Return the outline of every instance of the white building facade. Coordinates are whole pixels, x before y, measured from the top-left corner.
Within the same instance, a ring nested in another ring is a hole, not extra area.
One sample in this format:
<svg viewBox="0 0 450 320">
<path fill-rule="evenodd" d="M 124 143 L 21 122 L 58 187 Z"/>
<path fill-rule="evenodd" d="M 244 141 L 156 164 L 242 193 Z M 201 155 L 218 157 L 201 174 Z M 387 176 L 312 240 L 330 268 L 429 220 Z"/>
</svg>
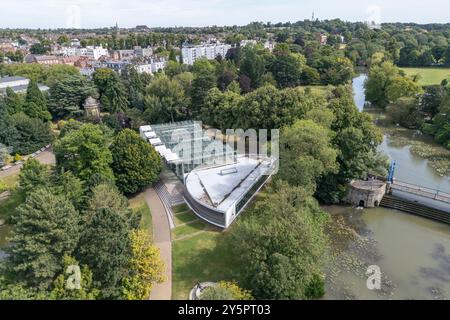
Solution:
<svg viewBox="0 0 450 320">
<path fill-rule="evenodd" d="M 209 60 L 212 60 L 219 56 L 225 57 L 227 53 L 232 47 L 231 45 L 227 44 L 222 44 L 219 43 L 215 44 L 208 44 L 193 46 L 186 46 L 182 47 L 182 55 L 183 63 L 189 65 L 193 65 L 197 59 L 205 58 Z"/>
</svg>

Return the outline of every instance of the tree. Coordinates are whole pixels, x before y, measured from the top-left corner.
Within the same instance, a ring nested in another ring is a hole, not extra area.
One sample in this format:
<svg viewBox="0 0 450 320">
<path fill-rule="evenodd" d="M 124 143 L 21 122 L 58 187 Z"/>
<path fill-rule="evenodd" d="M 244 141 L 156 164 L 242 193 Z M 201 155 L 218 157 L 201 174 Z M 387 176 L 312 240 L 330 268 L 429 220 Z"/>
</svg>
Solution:
<svg viewBox="0 0 450 320">
<path fill-rule="evenodd" d="M 320 297 L 310 295 L 310 286 L 317 276 L 323 277 L 321 270 L 324 264 L 329 241 L 323 230 L 327 216 L 320 209 L 317 203 L 304 189 L 289 186 L 285 183 L 275 185 L 276 189 L 269 193 L 265 199 L 257 204 L 252 215 L 248 215 L 247 219 L 239 221 L 230 235 L 230 245 L 239 265 L 242 266 L 241 281 L 247 288 L 251 288 L 256 299 L 309 299 Z"/>
<path fill-rule="evenodd" d="M 129 129 L 125 129 L 116 136 L 110 148 L 113 157 L 112 168 L 118 185 L 121 191 L 127 194 L 133 194 L 156 181 L 161 170 L 161 161 L 159 156 L 153 147 L 133 131 Z"/>
<path fill-rule="evenodd" d="M 303 69 L 306 64 L 306 60 L 305 57 L 299 54 L 289 53 L 284 53 L 284 52 L 274 56 L 273 60 L 270 64 L 270 70 L 278 84 L 280 88 L 293 87 L 300 85 Z"/>
<path fill-rule="evenodd" d="M 41 43 L 35 43 L 37 44 L 33 44 L 30 48 L 30 53 L 38 55 L 42 55 L 47 53 L 51 50 L 50 49 L 49 47 L 44 45 Z"/>
<path fill-rule="evenodd" d="M 49 294 L 49 299 L 56 300 L 95 300 L 100 296 L 100 291 L 94 287 L 93 280 L 93 276 L 92 272 L 87 265 L 79 266 L 79 263 L 72 257 L 68 255 L 64 255 L 63 260 L 63 273 L 58 276 L 53 283 L 53 287 Z M 69 268 L 75 266 L 79 268 L 81 277 L 79 285 L 79 288 L 68 288 L 66 284 L 70 281 L 69 276 L 73 275 L 74 270 Z"/>
<path fill-rule="evenodd" d="M 36 82 L 31 80 L 28 86 L 26 95 L 25 100 L 24 110 L 25 114 L 26 114 L 32 118 L 37 118 L 42 120 L 47 121 L 51 120 L 51 114 L 48 112 L 46 99 L 40 90 Z"/>
<path fill-rule="evenodd" d="M 332 147 L 332 132 L 310 120 L 299 120 L 289 127 L 286 127 L 282 132 L 280 139 L 280 170 L 278 176 L 279 178 L 288 182 L 292 185 L 301 186 L 309 190 L 315 191 L 316 181 L 324 174 L 335 172 L 337 168 L 336 160 L 337 156 L 337 151 Z"/>
<path fill-rule="evenodd" d="M 51 172 L 49 168 L 41 163 L 35 159 L 28 159 L 24 164 L 19 176 L 19 186 L 20 190 L 26 194 L 30 193 L 40 187 L 46 187 L 50 186 L 51 178 Z"/>
<path fill-rule="evenodd" d="M 241 51 L 242 56 L 241 57 L 240 70 L 241 74 L 246 75 L 251 81 L 251 88 L 256 89 L 262 85 L 262 77 L 265 73 L 266 63 L 264 57 L 258 50 L 256 47 L 250 45 L 245 47 Z"/>
<path fill-rule="evenodd" d="M 368 78 L 365 84 L 365 91 L 367 100 L 378 106 L 382 107 L 386 107 L 389 102 L 388 90 L 393 81 L 399 76 L 399 69 L 390 62 L 384 62 L 380 65 L 373 65 L 370 70 Z"/>
<path fill-rule="evenodd" d="M 184 119 L 189 115 L 188 104 L 182 85 L 176 79 L 170 79 L 162 73 L 156 77 L 150 84 L 146 90 L 146 94 L 144 97 L 145 114 L 148 114 L 148 119 L 152 122 L 162 122 L 175 121 Z"/>
<path fill-rule="evenodd" d="M 60 45 L 69 44 L 70 42 L 70 41 L 67 35 L 60 35 L 57 39 L 57 43 Z"/>
<path fill-rule="evenodd" d="M 216 86 L 217 80 L 216 82 L 215 67 L 212 63 L 205 59 L 200 59 L 195 62 L 193 68 L 194 74 L 194 78 L 192 82 L 191 93 L 191 106 L 192 114 L 195 118 L 199 114 L 209 90 Z"/>
<path fill-rule="evenodd" d="M 10 87 L 6 87 L 6 96 L 5 101 L 7 110 L 10 115 L 12 115 L 23 111 L 23 107 L 24 103 L 23 97 L 18 94 L 16 94 Z"/>
<path fill-rule="evenodd" d="M 14 152 L 20 154 L 25 155 L 30 154 L 44 147 L 52 142 L 54 138 L 50 123 L 48 122 L 44 122 L 37 118 L 31 118 L 21 112 L 12 116 L 11 120 L 8 124 L 8 126 L 13 126 L 16 131 L 11 133 L 14 135 L 6 140 L 10 143 L 6 144 L 12 147 Z"/>
<path fill-rule="evenodd" d="M 7 264 L 8 270 L 13 273 L 15 278 L 25 282 L 29 286 L 41 289 L 48 289 L 57 274 L 61 272 L 63 267 L 61 263 L 64 254 L 71 254 L 77 245 L 79 237 L 79 215 L 69 200 L 62 195 L 57 195 L 49 188 L 39 188 L 28 195 L 25 203 L 17 207 L 17 213 L 12 216 L 13 224 L 11 240 L 12 245 L 6 249 L 9 254 Z"/>
<path fill-rule="evenodd" d="M 94 72 L 93 76 L 93 80 L 100 94 L 100 100 L 104 108 L 110 112 L 114 113 L 126 110 L 128 103 L 126 90 L 118 75 L 112 69 L 106 68 L 99 68 Z"/>
<path fill-rule="evenodd" d="M 91 96 L 95 97 L 97 94 L 95 86 L 84 77 L 80 75 L 68 76 L 62 80 L 58 80 L 50 89 L 49 108 L 54 117 L 59 119 L 63 118 L 80 116 L 83 112 L 82 107 L 87 97 Z"/>
<path fill-rule="evenodd" d="M 91 188 L 90 194 L 84 214 L 84 221 L 88 223 L 92 220 L 93 215 L 99 210 L 104 209 L 109 209 L 113 211 L 126 221 L 129 228 L 138 228 L 141 218 L 141 214 L 136 214 L 131 210 L 129 208 L 129 203 L 127 198 L 121 194 L 115 185 L 102 182 Z"/>
<path fill-rule="evenodd" d="M 70 132 L 62 138 L 56 141 L 54 148 L 58 170 L 70 171 L 83 181 L 88 181 L 93 175 L 97 174 L 106 178 L 114 179 L 113 173 L 110 167 L 112 160 L 112 156 L 108 146 L 108 141 L 107 137 L 98 125 L 88 124 L 84 124 L 79 129 Z"/>
<path fill-rule="evenodd" d="M 395 77 L 392 81 L 386 90 L 386 96 L 390 102 L 395 103 L 401 98 L 414 97 L 419 94 L 420 94 L 422 90 L 420 85 L 416 82 L 409 78 L 404 77 L 400 76 Z"/>
<path fill-rule="evenodd" d="M 125 299 L 130 300 L 144 300 L 148 299 L 154 284 L 164 281 L 164 264 L 161 259 L 159 249 L 153 245 L 151 239 L 145 230 L 135 230 L 130 233 L 132 252 L 132 257 L 130 263 L 131 275 L 124 280 L 124 285 L 123 294 Z"/>
<path fill-rule="evenodd" d="M 254 299 L 249 291 L 241 288 L 234 282 L 220 281 L 216 286 L 212 286 L 207 288 L 203 291 L 201 295 L 200 300 L 252 300 Z"/>
<path fill-rule="evenodd" d="M 76 255 L 80 262 L 89 265 L 94 275 L 94 286 L 101 290 L 101 297 L 104 299 L 118 299 L 122 297 L 122 280 L 129 276 L 130 261 L 132 254 L 128 228 L 126 223 L 122 217 L 110 209 L 101 209 L 96 211 L 92 218 L 91 222 L 87 225 L 82 233 Z"/>
</svg>

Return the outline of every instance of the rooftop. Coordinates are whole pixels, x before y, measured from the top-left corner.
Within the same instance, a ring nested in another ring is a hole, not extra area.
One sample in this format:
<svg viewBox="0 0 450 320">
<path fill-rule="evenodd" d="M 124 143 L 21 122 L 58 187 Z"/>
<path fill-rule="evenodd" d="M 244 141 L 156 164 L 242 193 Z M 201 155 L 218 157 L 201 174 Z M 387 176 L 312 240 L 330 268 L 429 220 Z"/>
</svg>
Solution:
<svg viewBox="0 0 450 320">
<path fill-rule="evenodd" d="M 16 76 L 9 76 L 5 77 L 0 77 L 0 83 L 4 83 L 16 81 L 27 80 L 27 78 Z"/>
<path fill-rule="evenodd" d="M 236 162 L 231 164 L 196 169 L 187 175 L 186 182 L 186 187 L 193 198 L 200 202 L 217 210 L 225 212 L 235 203 L 240 200 L 262 175 L 266 175 L 270 170 L 271 162 L 269 158 L 255 159 L 257 158 L 249 158 L 245 156 L 238 156 Z"/>
</svg>

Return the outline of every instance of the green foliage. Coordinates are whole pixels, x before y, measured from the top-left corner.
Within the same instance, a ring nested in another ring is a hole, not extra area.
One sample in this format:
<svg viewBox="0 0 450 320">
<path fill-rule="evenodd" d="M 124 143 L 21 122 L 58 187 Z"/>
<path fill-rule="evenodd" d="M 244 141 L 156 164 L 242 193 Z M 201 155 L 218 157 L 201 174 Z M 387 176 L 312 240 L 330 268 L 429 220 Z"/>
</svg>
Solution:
<svg viewBox="0 0 450 320">
<path fill-rule="evenodd" d="M 100 100 L 103 107 L 110 112 L 114 113 L 123 111 L 127 108 L 128 104 L 127 93 L 125 88 L 119 76 L 111 69 L 105 68 L 97 69 L 93 75 L 93 80 L 97 88 L 100 95 Z"/>
<path fill-rule="evenodd" d="M 130 272 L 129 270 L 131 254 L 131 245 L 127 225 L 123 218 L 115 212 L 110 209 L 99 209 L 93 216 L 89 224 L 87 224 L 81 236 L 79 244 L 77 257 L 79 257 L 80 262 L 89 265 L 93 273 L 94 279 L 94 285 L 101 290 L 101 297 L 104 299 L 117 299 L 122 297 L 122 280 L 128 276 Z"/>
<path fill-rule="evenodd" d="M 146 231 L 142 230 L 133 230 L 131 234 L 132 257 L 130 261 L 130 265 L 131 275 L 124 279 L 123 292 L 124 298 L 128 300 L 144 300 L 149 299 L 152 288 L 154 284 L 164 282 L 164 264 L 161 258 L 159 249 L 153 245 L 150 237 Z"/>
<path fill-rule="evenodd" d="M 42 164 L 38 161 L 34 159 L 28 159 L 24 164 L 19 176 L 19 189 L 26 194 L 28 194 L 40 187 L 49 187 L 51 180 L 51 171 L 47 166 Z"/>
<path fill-rule="evenodd" d="M 113 173 L 110 167 L 112 160 L 112 156 L 108 146 L 109 142 L 108 138 L 102 130 L 100 126 L 91 124 L 84 124 L 77 130 L 71 131 L 62 138 L 56 141 L 54 148 L 58 170 L 70 171 L 83 181 L 88 181 L 93 175 L 97 174 L 106 178 L 113 178 Z"/>
<path fill-rule="evenodd" d="M 47 121 L 51 120 L 51 115 L 48 111 L 47 106 L 47 101 L 45 97 L 39 88 L 35 81 L 30 81 L 27 90 L 24 107 L 23 108 L 25 113 L 32 118 L 37 118 L 42 120 Z"/>
<path fill-rule="evenodd" d="M 284 53 L 276 55 L 273 59 L 270 64 L 270 70 L 278 84 L 281 88 L 290 87 L 294 87 L 300 85 L 303 69 L 306 64 L 306 60 L 304 56 L 298 54 L 290 53 Z"/>
<path fill-rule="evenodd" d="M 90 96 L 96 97 L 96 89 L 94 85 L 84 77 L 80 75 L 76 75 L 74 76 L 68 76 L 61 80 L 56 81 L 50 89 L 49 109 L 55 118 L 59 119 L 63 118 L 81 116 L 83 112 L 82 108 L 86 98 Z"/>
<path fill-rule="evenodd" d="M 241 288 L 234 282 L 219 281 L 216 286 L 212 286 L 207 288 L 203 291 L 201 295 L 200 300 L 252 300 L 254 299 L 250 292 L 250 291 Z"/>
<path fill-rule="evenodd" d="M 231 247 L 239 263 L 244 269 L 241 275 L 243 284 L 251 289 L 256 299 L 311 299 L 309 287 L 315 276 L 321 273 L 328 245 L 328 240 L 323 230 L 326 216 L 320 209 L 316 202 L 301 188 L 291 187 L 285 184 L 281 184 L 263 200 L 257 204 L 254 212 L 244 220 L 239 221 L 230 237 L 232 242 Z"/>
<path fill-rule="evenodd" d="M 245 47 L 241 51 L 241 55 L 240 70 L 241 74 L 246 75 L 251 81 L 251 86 L 254 90 L 262 85 L 263 76 L 266 70 L 266 64 L 265 57 L 261 54 L 261 50 L 256 47 L 250 45 Z"/>
<path fill-rule="evenodd" d="M 280 169 L 277 177 L 286 181 L 295 186 L 302 186 L 306 189 L 314 191 L 316 182 L 323 175 L 336 172 L 337 168 L 336 160 L 337 156 L 337 152 L 332 145 L 332 132 L 310 120 L 299 120 L 289 127 L 285 127 L 281 134 L 280 141 Z"/>
<path fill-rule="evenodd" d="M 24 100 L 22 96 L 18 94 L 17 94 L 9 87 L 7 87 L 6 92 L 6 96 L 5 101 L 7 110 L 10 115 L 12 115 L 23 111 Z"/>
<path fill-rule="evenodd" d="M 79 237 L 79 215 L 69 200 L 62 195 L 54 195 L 51 189 L 41 188 L 30 193 L 25 202 L 17 208 L 17 213 L 12 216 L 13 226 L 11 241 L 14 245 L 7 248 L 9 255 L 7 262 L 7 268 L 14 276 L 33 288 L 45 289 L 49 288 L 56 275 L 61 272 L 62 268 L 61 262 L 64 254 L 71 254 L 77 245 Z"/>
<path fill-rule="evenodd" d="M 116 180 L 120 190 L 127 194 L 131 194 L 136 193 L 157 180 L 161 169 L 161 161 L 159 156 L 151 145 L 144 140 L 137 134 L 131 130 L 125 129 L 116 136 L 110 148 L 113 156 L 113 161 L 112 166 Z"/>
<path fill-rule="evenodd" d="M 14 152 L 25 155 L 30 154 L 51 143 L 54 137 L 49 122 L 44 122 L 37 118 L 31 118 L 21 112 L 12 116 L 10 123 L 9 121 L 10 130 L 5 130 L 10 132 L 11 136 L 5 138 L 5 144 L 11 146 Z M 1 128 L 0 130 L 0 137 L 1 135 Z"/>
<path fill-rule="evenodd" d="M 152 81 L 146 90 L 146 94 L 144 98 L 145 111 L 144 116 L 152 123 L 165 122 L 185 119 L 189 115 L 188 102 L 184 92 L 184 90 L 180 82 L 174 79 L 170 79 L 162 73 L 152 80 Z"/>
<path fill-rule="evenodd" d="M 87 265 L 79 266 L 79 263 L 72 257 L 68 255 L 64 255 L 63 260 L 63 273 L 58 276 L 53 283 L 53 287 L 49 294 L 49 299 L 56 300 L 95 300 L 99 297 L 100 293 L 98 289 L 94 287 L 93 280 L 93 275 L 91 271 Z M 76 266 L 80 268 L 81 276 L 80 283 L 80 288 L 75 288 L 73 289 L 67 288 L 67 285 L 69 278 L 72 274 L 67 272 L 71 266 Z"/>
</svg>

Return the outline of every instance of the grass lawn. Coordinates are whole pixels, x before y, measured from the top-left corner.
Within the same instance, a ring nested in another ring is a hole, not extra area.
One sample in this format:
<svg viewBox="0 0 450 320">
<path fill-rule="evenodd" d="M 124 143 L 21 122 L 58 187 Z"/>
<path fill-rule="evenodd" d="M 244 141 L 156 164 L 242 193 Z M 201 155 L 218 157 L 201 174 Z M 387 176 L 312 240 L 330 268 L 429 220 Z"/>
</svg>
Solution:
<svg viewBox="0 0 450 320">
<path fill-rule="evenodd" d="M 8 188 L 9 189 L 13 189 L 15 186 L 19 178 L 19 173 L 2 178 L 0 178 L 0 182 L 1 180 L 4 184 L 5 183 Z"/>
<path fill-rule="evenodd" d="M 311 89 L 312 93 L 324 95 L 328 93 L 333 87 L 334 86 L 322 86 L 318 85 L 314 86 L 312 85 L 310 86 L 300 86 L 299 88 L 303 89 L 304 90 L 307 88 Z"/>
<path fill-rule="evenodd" d="M 188 299 L 189 292 L 194 287 L 197 282 L 228 280 L 233 280 L 232 275 L 232 271 L 236 271 L 237 267 L 233 267 L 233 258 L 229 250 L 226 245 L 225 236 L 223 233 L 215 231 L 204 231 L 199 234 L 180 240 L 173 241 L 172 246 L 173 271 L 172 286 L 172 299 L 177 300 Z"/>
<path fill-rule="evenodd" d="M 141 226 L 140 224 L 141 229 L 146 230 L 149 232 L 149 233 L 151 237 L 153 233 L 152 230 L 152 218 L 150 209 L 147 204 L 143 193 L 140 194 L 133 198 L 129 199 L 129 206 L 135 213 L 139 213 L 142 215 L 141 222 Z"/>
<path fill-rule="evenodd" d="M 232 280 L 231 272 L 237 269 L 232 267 L 232 256 L 225 240 L 226 235 L 219 230 L 209 225 L 202 221 L 185 205 L 181 205 L 173 208 L 176 228 L 172 232 L 172 277 L 172 298 L 176 300 L 187 299 L 190 291 L 197 282 L 227 280 Z"/>
<path fill-rule="evenodd" d="M 401 68 L 408 76 L 412 76 L 417 74 L 421 75 L 420 83 L 422 86 L 435 85 L 441 84 L 442 80 L 450 78 L 450 68 Z"/>
</svg>

